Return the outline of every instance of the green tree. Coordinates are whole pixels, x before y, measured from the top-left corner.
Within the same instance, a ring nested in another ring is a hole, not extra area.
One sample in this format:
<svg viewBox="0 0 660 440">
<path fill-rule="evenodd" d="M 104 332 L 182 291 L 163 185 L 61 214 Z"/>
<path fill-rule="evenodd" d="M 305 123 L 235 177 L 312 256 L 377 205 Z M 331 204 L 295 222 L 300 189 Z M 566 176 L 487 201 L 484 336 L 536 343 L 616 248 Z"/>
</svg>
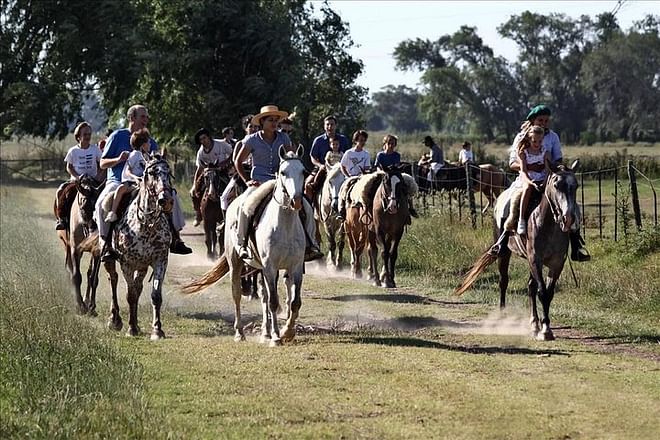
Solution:
<svg viewBox="0 0 660 440">
<path fill-rule="evenodd" d="M 415 131 L 428 130 L 428 125 L 419 119 L 418 102 L 420 97 L 419 93 L 413 89 L 403 85 L 395 86 L 389 85 L 382 88 L 381 91 L 374 93 L 372 97 L 373 103 L 373 112 L 380 116 L 389 129 L 398 132 L 410 133 Z"/>
</svg>

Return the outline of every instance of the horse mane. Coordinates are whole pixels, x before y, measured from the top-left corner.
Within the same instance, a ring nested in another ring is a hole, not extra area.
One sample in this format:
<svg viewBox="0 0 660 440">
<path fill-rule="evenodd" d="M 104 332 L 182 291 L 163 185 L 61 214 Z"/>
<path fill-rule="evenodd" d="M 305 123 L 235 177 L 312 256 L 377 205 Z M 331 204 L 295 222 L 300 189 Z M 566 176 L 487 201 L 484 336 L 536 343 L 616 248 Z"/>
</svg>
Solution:
<svg viewBox="0 0 660 440">
<path fill-rule="evenodd" d="M 350 194 L 357 194 L 357 197 L 350 197 L 355 201 L 360 202 L 365 206 L 370 206 L 382 178 L 388 174 L 381 170 L 379 170 L 373 173 L 361 176 L 354 186 Z"/>
<path fill-rule="evenodd" d="M 401 173 L 401 177 L 402 176 L 406 186 L 408 190 L 408 194 L 411 196 L 414 196 L 418 194 L 419 190 L 418 184 L 416 182 L 414 178 L 410 175 L 406 173 Z"/>
</svg>

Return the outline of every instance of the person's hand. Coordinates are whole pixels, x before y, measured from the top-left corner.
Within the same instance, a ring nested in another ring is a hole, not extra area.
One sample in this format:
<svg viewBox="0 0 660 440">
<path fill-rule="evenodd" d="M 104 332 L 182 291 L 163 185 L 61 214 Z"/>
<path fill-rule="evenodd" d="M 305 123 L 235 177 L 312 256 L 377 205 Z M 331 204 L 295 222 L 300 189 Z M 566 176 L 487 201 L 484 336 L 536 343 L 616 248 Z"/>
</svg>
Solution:
<svg viewBox="0 0 660 440">
<path fill-rule="evenodd" d="M 252 180 L 247 181 L 246 184 L 249 187 L 256 187 L 260 185 L 261 183 L 258 181 L 252 179 Z"/>
<path fill-rule="evenodd" d="M 123 151 L 118 158 L 119 162 L 123 162 L 127 160 L 130 154 L 130 152 L 128 151 Z"/>
<path fill-rule="evenodd" d="M 189 192 L 190 196 L 193 198 L 197 197 L 196 196 L 196 192 L 194 187 L 192 187 Z"/>
</svg>

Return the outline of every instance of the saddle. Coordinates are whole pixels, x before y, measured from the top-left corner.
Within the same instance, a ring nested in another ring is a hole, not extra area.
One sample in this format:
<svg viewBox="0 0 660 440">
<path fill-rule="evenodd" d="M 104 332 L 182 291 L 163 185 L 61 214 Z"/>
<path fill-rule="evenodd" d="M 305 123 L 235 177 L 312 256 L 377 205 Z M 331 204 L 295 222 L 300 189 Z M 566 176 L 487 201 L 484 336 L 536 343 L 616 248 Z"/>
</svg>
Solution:
<svg viewBox="0 0 660 440">
<path fill-rule="evenodd" d="M 131 203 L 137 196 L 139 192 L 139 187 L 140 186 L 136 185 L 131 188 L 131 191 L 124 196 L 120 203 L 116 212 L 118 218 L 120 219 L 123 217 Z M 116 190 L 107 194 L 103 202 L 103 209 L 106 213 L 110 211 L 116 194 Z"/>
<path fill-rule="evenodd" d="M 522 188 L 512 188 L 510 191 L 510 196 L 503 200 L 504 205 L 502 206 L 503 210 L 501 218 L 506 218 L 502 226 L 504 230 L 511 231 L 515 231 L 519 216 L 520 216 L 520 202 L 522 195 Z M 531 213 L 540 203 L 543 193 L 542 191 L 533 191 L 527 207 L 527 212 L 524 213 L 524 217 L 528 218 Z"/>
</svg>

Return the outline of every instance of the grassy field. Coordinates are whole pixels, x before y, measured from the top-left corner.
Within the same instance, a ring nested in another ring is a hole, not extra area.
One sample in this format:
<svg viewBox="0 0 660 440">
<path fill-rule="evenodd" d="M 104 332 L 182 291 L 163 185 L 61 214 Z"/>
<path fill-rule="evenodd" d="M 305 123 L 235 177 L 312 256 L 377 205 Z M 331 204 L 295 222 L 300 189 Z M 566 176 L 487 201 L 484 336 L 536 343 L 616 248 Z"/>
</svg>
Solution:
<svg viewBox="0 0 660 440">
<path fill-rule="evenodd" d="M 421 438 L 652 438 L 657 434 L 660 411 L 660 254 L 651 237 L 633 237 L 656 250 L 639 254 L 609 240 L 590 240 L 593 262 L 574 265 L 581 286 L 575 289 L 567 267 L 551 309 L 557 341 L 544 344 L 528 337 L 525 288 L 526 272 L 523 262 L 514 262 L 507 313 L 499 314 L 495 271 L 488 271 L 473 290 L 460 299 L 451 294 L 461 275 L 484 249 L 491 238 L 488 229 L 471 230 L 434 212 L 414 223 L 405 234 L 399 259 L 398 288 L 389 292 L 309 264 L 305 279 L 299 333 L 294 343 L 274 350 L 257 343 L 261 312 L 255 300 L 243 304 L 248 341 L 239 345 L 232 340 L 233 309 L 226 281 L 197 296 L 182 296 L 180 286 L 209 269 L 200 229 L 185 228 L 184 239 L 196 250 L 192 256 L 171 256 L 165 286 L 163 323 L 168 339 L 151 344 L 147 336 L 132 339 L 106 329 L 104 313 L 109 309 L 108 284 L 101 280 L 98 319 L 76 316 L 49 210 L 54 188 L 1 186 L 1 267 L 1 437 L 72 438 Z M 149 293 L 146 287 L 140 305 L 140 325 L 148 330 L 150 319 Z M 126 302 L 121 299 L 122 315 L 127 318 Z"/>
</svg>

